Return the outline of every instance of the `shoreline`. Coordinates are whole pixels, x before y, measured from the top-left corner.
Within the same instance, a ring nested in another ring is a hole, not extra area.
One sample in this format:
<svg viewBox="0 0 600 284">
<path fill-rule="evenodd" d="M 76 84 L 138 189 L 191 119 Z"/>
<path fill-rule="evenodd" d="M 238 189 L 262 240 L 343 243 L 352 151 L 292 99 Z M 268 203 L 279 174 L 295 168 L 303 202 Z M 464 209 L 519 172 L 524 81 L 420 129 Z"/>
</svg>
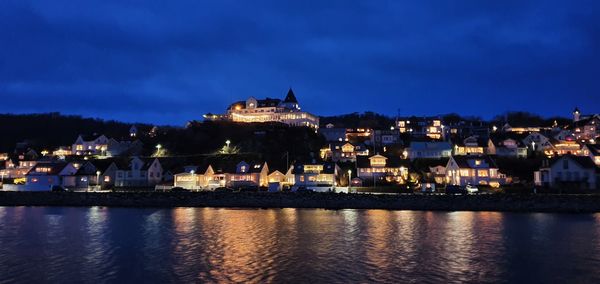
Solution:
<svg viewBox="0 0 600 284">
<path fill-rule="evenodd" d="M 600 195 L 561 195 L 547 194 L 529 195 L 507 194 L 463 195 L 420 195 L 416 194 L 398 195 L 316 193 L 279 193 L 251 192 L 247 193 L 231 192 L 113 192 L 108 193 L 58 192 L 0 192 L 0 206 L 44 206 L 89 207 L 95 206 L 110 207 L 155 208 L 197 207 L 232 208 L 307 208 L 336 210 L 343 209 L 373 209 L 396 210 L 437 211 L 474 211 L 568 213 L 600 213 Z"/>
</svg>

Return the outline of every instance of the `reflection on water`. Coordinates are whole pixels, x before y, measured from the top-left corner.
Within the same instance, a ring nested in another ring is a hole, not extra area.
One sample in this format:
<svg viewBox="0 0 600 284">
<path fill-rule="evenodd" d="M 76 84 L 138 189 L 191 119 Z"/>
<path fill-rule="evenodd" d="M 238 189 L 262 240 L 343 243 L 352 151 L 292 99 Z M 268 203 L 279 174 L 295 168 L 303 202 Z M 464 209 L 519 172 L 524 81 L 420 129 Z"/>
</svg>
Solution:
<svg viewBox="0 0 600 284">
<path fill-rule="evenodd" d="M 513 214 L 486 212 L 436 212 L 361 210 L 310 210 L 288 209 L 258 210 L 194 208 L 160 209 L 0 207 L 0 282 L 133 282 L 140 279 L 146 282 L 161 283 L 177 280 L 185 282 L 215 282 L 286 283 L 309 282 L 323 283 L 408 282 L 436 282 L 453 283 L 476 282 L 554 282 L 587 283 L 600 281 L 600 215 Z"/>
</svg>

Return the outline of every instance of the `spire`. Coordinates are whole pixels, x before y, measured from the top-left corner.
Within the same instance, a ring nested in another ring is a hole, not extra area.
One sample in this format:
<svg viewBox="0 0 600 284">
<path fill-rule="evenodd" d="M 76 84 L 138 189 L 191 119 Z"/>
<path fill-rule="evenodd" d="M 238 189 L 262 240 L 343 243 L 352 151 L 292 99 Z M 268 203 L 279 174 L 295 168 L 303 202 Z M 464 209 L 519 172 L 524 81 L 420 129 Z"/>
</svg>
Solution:
<svg viewBox="0 0 600 284">
<path fill-rule="evenodd" d="M 290 88 L 284 100 L 284 102 L 289 103 L 295 103 L 297 104 L 298 102 L 292 89 Z"/>
</svg>

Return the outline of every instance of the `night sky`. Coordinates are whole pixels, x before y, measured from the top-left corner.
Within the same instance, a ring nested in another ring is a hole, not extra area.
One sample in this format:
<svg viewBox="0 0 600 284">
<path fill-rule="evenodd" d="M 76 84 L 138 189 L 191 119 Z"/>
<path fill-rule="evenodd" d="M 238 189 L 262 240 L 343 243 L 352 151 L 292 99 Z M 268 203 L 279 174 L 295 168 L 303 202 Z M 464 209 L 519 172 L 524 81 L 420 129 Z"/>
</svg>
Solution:
<svg viewBox="0 0 600 284">
<path fill-rule="evenodd" d="M 483 1 L 390 1 L 376 0 L 228 1 L 125 1 L 1 0 L 0 5 L 0 112 L 24 113 L 53 111 L 134 122 L 181 125 L 208 112 L 222 113 L 229 103 L 249 97 L 284 97 L 289 87 L 293 88 L 303 109 L 319 115 L 330 115 L 371 110 L 389 115 L 427 115 L 455 112 L 487 118 L 509 110 L 524 110 L 542 114 L 568 116 L 576 105 L 585 113 L 600 112 L 600 0 Z"/>
</svg>

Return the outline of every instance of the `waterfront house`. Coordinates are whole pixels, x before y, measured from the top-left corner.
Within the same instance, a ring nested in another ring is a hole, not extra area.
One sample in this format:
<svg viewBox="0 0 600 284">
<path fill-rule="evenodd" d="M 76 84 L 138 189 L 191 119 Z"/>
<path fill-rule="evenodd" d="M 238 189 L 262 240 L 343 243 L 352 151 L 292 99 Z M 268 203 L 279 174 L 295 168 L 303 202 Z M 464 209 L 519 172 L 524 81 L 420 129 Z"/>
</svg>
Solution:
<svg viewBox="0 0 600 284">
<path fill-rule="evenodd" d="M 63 177 L 63 181 L 62 185 L 66 188 L 73 190 L 87 190 L 98 185 L 100 178 L 100 174 L 97 174 L 96 166 L 89 161 L 77 162 L 79 161 L 71 162 L 77 171 L 71 175 L 67 175 Z"/>
<path fill-rule="evenodd" d="M 593 162 L 591 158 L 587 156 L 577 156 L 569 154 L 564 155 L 545 160 L 539 170 L 534 173 L 534 181 L 537 186 L 551 187 L 570 188 L 574 187 L 582 189 L 596 189 L 599 169 L 597 165 Z"/>
<path fill-rule="evenodd" d="M 369 157 L 365 156 L 361 156 L 357 158 L 357 177 L 361 179 L 365 183 L 373 183 L 382 182 L 400 184 L 404 184 L 408 181 L 410 161 L 394 156 L 385 156 L 377 154 Z"/>
<path fill-rule="evenodd" d="M 64 177 L 69 176 L 73 176 L 78 170 L 73 163 L 61 162 L 45 162 L 36 164 L 26 175 L 26 181 L 25 190 L 30 191 L 47 191 L 51 190 L 52 186 L 63 186 Z"/>
<path fill-rule="evenodd" d="M 459 155 L 457 156 L 451 156 L 446 166 L 446 183 L 448 184 L 464 186 L 469 184 L 476 185 L 485 185 L 498 186 L 505 183 L 506 179 L 500 172 L 495 162 L 488 155 Z"/>
<path fill-rule="evenodd" d="M 184 167 L 183 171 L 174 175 L 174 186 L 189 189 L 195 190 L 206 189 L 213 189 L 226 184 L 224 180 L 215 179 L 214 171 L 211 165 L 207 164 L 197 166 L 188 166 Z"/>
<path fill-rule="evenodd" d="M 121 160 L 116 163 L 117 167 L 114 185 L 117 187 L 144 187 L 153 186 L 161 182 L 162 176 L 162 168 L 158 159 L 156 158 L 142 159 L 138 157 L 134 157 L 127 160 Z"/>
<path fill-rule="evenodd" d="M 320 188 L 331 189 L 335 188 L 339 171 L 340 171 L 339 167 L 336 163 L 330 162 L 314 162 L 312 163 L 295 163 L 292 170 L 292 174 L 294 175 L 294 188 L 302 187 L 307 188 L 316 189 Z"/>
</svg>

